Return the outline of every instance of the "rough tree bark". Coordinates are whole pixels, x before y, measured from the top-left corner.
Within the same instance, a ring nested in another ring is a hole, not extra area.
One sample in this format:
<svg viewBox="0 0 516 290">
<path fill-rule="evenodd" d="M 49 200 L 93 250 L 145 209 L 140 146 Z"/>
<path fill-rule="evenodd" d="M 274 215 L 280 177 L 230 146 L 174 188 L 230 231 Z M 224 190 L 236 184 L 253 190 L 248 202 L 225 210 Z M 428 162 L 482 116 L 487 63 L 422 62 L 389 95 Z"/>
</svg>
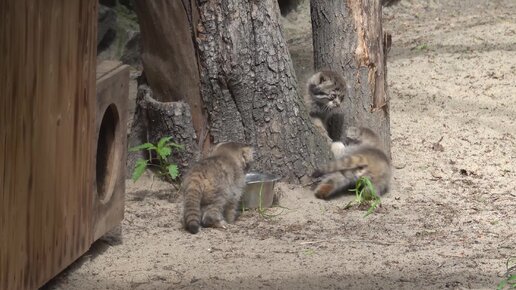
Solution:
<svg viewBox="0 0 516 290">
<path fill-rule="evenodd" d="M 174 163 L 178 165 L 180 172 L 184 172 L 192 162 L 198 159 L 199 155 L 199 150 L 196 135 L 192 123 L 192 117 L 189 105 L 182 101 L 176 102 L 160 102 L 154 99 L 152 90 L 147 85 L 142 85 L 138 88 L 137 105 L 139 117 L 145 124 L 146 130 L 144 139 L 156 144 L 162 136 L 172 136 L 174 142 L 184 146 L 184 150 L 173 150 L 172 156 Z"/>
<path fill-rule="evenodd" d="M 135 4 L 142 36 L 142 62 L 144 69 L 144 78 L 152 90 L 145 86 L 139 86 L 138 90 L 137 105 L 130 135 L 128 141 L 130 147 L 146 142 L 157 142 L 161 137 L 172 136 L 174 142 L 185 145 L 186 149 L 180 154 L 172 157 L 180 165 L 180 169 L 186 169 L 191 162 L 199 155 L 199 148 L 203 148 L 203 138 L 206 134 L 207 118 L 203 105 L 200 93 L 200 85 L 198 61 L 194 45 L 193 29 L 191 25 L 197 18 L 195 2 L 191 0 L 174 1 L 160 0 L 147 1 L 143 0 L 136 0 Z M 135 163 L 138 158 L 147 157 L 142 151 L 128 154 L 126 177 L 130 177 Z"/>
<path fill-rule="evenodd" d="M 278 174 L 290 181 L 297 181 L 307 176 L 316 165 L 329 159 L 329 151 L 324 139 L 314 129 L 302 100 L 298 93 L 297 83 L 289 53 L 280 27 L 278 2 L 271 0 L 220 0 L 218 1 L 198 1 L 200 21 L 197 42 L 200 64 L 203 101 L 207 109 L 210 126 L 209 135 L 214 143 L 231 140 L 247 142 L 255 145 L 257 149 L 255 169 Z"/>
<path fill-rule="evenodd" d="M 311 0 L 311 12 L 313 35 L 314 57 L 315 70 L 327 68 L 342 73 L 350 88 L 348 98 L 344 99 L 345 112 L 344 123 L 348 126 L 368 126 L 379 134 L 386 152 L 390 155 L 390 133 L 389 102 L 387 93 L 386 72 L 386 46 L 383 39 L 389 39 L 384 34 L 382 26 L 382 10 L 380 0 Z"/>
<path fill-rule="evenodd" d="M 143 51 L 142 60 L 147 80 L 157 101 L 185 101 L 191 107 L 192 123 L 199 142 L 204 149 L 214 143 L 226 141 L 239 141 L 255 145 L 257 150 L 254 169 L 278 174 L 290 182 L 305 179 L 316 165 L 327 161 L 330 157 L 327 143 L 313 127 L 305 107 L 298 93 L 297 84 L 288 50 L 279 25 L 279 4 L 273 0 L 254 1 L 246 0 L 197 1 L 192 0 L 172 1 L 159 0 L 153 1 L 137 0 L 136 5 L 143 38 Z M 151 130 L 149 108 L 141 91 L 134 123 L 147 123 L 145 130 L 133 126 L 133 134 L 143 141 L 155 139 L 160 130 Z M 176 132 L 179 136 L 189 136 L 188 125 L 185 119 L 171 117 L 177 123 L 169 122 L 168 130 L 160 135 Z M 162 110 L 155 117 L 166 123 L 166 111 Z M 185 129 L 183 135 L 177 129 Z"/>
<path fill-rule="evenodd" d="M 200 84 L 197 58 L 194 46 L 191 24 L 197 18 L 195 4 L 189 0 L 176 1 L 160 0 L 149 1 L 145 0 L 136 0 L 135 4 L 142 36 L 142 61 L 146 79 L 153 91 L 153 96 L 156 101 L 167 102 L 184 101 L 189 105 L 192 113 L 192 123 L 197 135 L 201 136 L 206 125 L 206 115 L 203 110 L 203 106 L 200 91 Z"/>
</svg>

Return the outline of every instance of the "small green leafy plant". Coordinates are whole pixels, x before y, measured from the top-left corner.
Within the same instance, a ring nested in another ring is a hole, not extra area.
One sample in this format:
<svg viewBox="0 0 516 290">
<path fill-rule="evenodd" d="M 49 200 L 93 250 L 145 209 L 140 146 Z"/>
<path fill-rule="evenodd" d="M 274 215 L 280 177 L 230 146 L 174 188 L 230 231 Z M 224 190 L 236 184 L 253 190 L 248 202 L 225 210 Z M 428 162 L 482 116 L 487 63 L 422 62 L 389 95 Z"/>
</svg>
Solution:
<svg viewBox="0 0 516 290">
<path fill-rule="evenodd" d="M 516 289 L 516 256 L 512 257 L 507 260 L 506 264 L 507 272 L 506 270 L 505 278 L 498 284 L 496 289 L 498 290 L 509 289 Z"/>
<path fill-rule="evenodd" d="M 357 180 L 355 189 L 350 189 L 350 191 L 355 193 L 355 199 L 351 201 L 347 204 L 345 208 L 349 208 L 355 205 L 360 206 L 369 206 L 369 207 L 364 217 L 366 217 L 375 211 L 381 203 L 380 196 L 376 192 L 376 190 L 369 177 L 362 176 Z"/>
<path fill-rule="evenodd" d="M 141 158 L 137 160 L 132 176 L 133 181 L 138 180 L 146 169 L 147 167 L 152 166 L 156 167 L 158 174 L 162 177 L 170 181 L 174 181 L 179 177 L 179 172 L 177 164 L 172 163 L 167 160 L 172 153 L 173 149 L 179 150 L 184 148 L 184 147 L 171 141 L 172 137 L 163 137 L 155 144 L 149 143 L 145 143 L 129 149 L 130 152 L 135 152 L 145 150 L 149 151 L 149 159 L 143 159 Z M 152 162 L 157 159 L 157 162 Z M 157 156 L 154 159 L 153 156 Z"/>
</svg>

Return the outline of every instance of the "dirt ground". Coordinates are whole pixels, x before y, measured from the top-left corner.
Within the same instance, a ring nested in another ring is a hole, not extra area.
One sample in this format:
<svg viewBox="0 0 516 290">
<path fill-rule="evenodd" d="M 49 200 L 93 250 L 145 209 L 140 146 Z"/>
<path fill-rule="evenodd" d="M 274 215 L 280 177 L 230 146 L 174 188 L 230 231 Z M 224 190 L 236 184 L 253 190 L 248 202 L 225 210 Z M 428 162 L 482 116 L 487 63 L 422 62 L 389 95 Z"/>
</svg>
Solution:
<svg viewBox="0 0 516 290">
<path fill-rule="evenodd" d="M 383 206 L 374 214 L 364 219 L 364 211 L 343 208 L 350 196 L 326 202 L 315 199 L 309 190 L 298 186 L 280 183 L 277 190 L 283 194 L 281 207 L 269 211 L 278 215 L 268 218 L 255 211 L 245 212 L 238 221 L 227 230 L 204 229 L 194 236 L 180 229 L 178 204 L 167 201 L 166 196 L 172 190 L 165 184 L 147 179 L 127 184 L 126 212 L 122 227 L 122 240 L 105 240 L 95 243 L 90 251 L 44 288 L 49 289 L 375 289 L 493 289 L 501 279 L 508 258 L 516 255 L 516 45 L 516 0 L 403 0 L 400 5 L 385 10 L 384 28 L 393 33 L 393 46 L 388 57 L 388 78 L 391 106 L 392 151 L 394 170 L 393 189 L 383 200 Z M 303 82 L 312 71 L 310 27 L 306 3 L 298 14 L 290 15 L 284 22 L 299 79 Z"/>
</svg>

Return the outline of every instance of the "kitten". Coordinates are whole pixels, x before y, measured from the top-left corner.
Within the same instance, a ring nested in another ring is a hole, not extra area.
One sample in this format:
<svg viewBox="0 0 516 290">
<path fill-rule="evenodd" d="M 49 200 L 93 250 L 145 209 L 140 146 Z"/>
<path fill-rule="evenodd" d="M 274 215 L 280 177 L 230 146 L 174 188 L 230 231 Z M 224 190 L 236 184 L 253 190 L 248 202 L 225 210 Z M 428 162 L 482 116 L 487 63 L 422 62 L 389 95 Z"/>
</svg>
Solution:
<svg viewBox="0 0 516 290">
<path fill-rule="evenodd" d="M 313 173 L 312 177 L 319 177 L 328 174 L 318 186 L 315 190 L 315 197 L 323 199 L 328 199 L 340 193 L 356 187 L 356 182 L 360 177 L 365 176 L 370 178 L 376 190 L 376 193 L 380 195 L 387 193 L 389 189 L 391 176 L 392 175 L 389 158 L 380 147 L 380 142 L 379 138 L 372 130 L 363 127 L 359 128 L 351 127 L 346 130 L 346 139 L 350 146 L 344 148 L 339 147 L 340 151 L 334 153 L 336 160 L 317 170 Z M 332 145 L 332 150 L 335 149 Z"/>
<path fill-rule="evenodd" d="M 353 146 L 366 145 L 378 148 L 382 148 L 380 140 L 377 134 L 370 129 L 365 127 L 349 127 L 346 131 L 345 136 L 343 139 L 346 145 L 342 142 L 333 142 L 331 146 L 331 150 L 335 158 L 338 159 L 345 155 L 347 148 L 353 148 Z"/>
<path fill-rule="evenodd" d="M 333 141 L 340 141 L 342 136 L 343 120 L 343 112 L 341 104 L 345 96 L 346 96 L 347 88 L 345 81 L 340 75 L 332 71 L 324 70 L 314 74 L 307 82 L 308 93 L 309 97 L 308 104 L 310 108 L 310 115 L 314 123 L 319 129 Z"/>
<path fill-rule="evenodd" d="M 181 189 L 184 198 L 183 205 L 183 222 L 186 230 L 193 234 L 198 233 L 200 225 L 204 227 L 210 227 L 225 228 L 227 223 L 232 223 L 236 220 L 237 209 L 245 183 L 245 174 L 253 160 L 254 147 L 234 142 L 228 142 L 217 144 L 208 157 L 193 165 L 185 177 Z"/>
</svg>

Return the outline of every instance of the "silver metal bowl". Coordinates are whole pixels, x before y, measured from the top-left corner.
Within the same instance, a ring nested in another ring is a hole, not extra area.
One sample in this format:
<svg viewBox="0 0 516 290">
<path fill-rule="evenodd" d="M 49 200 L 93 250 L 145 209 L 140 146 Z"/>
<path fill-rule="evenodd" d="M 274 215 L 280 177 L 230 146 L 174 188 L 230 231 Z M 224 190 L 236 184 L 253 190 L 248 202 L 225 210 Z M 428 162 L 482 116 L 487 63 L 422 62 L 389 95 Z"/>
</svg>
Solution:
<svg viewBox="0 0 516 290">
<path fill-rule="evenodd" d="M 259 208 L 267 208 L 271 207 L 273 202 L 274 196 L 274 186 L 276 182 L 280 179 L 279 177 L 271 174 L 267 174 L 251 172 L 253 173 L 247 173 L 245 178 L 246 182 L 246 185 L 243 191 L 242 200 L 242 207 L 250 209 Z"/>
</svg>

